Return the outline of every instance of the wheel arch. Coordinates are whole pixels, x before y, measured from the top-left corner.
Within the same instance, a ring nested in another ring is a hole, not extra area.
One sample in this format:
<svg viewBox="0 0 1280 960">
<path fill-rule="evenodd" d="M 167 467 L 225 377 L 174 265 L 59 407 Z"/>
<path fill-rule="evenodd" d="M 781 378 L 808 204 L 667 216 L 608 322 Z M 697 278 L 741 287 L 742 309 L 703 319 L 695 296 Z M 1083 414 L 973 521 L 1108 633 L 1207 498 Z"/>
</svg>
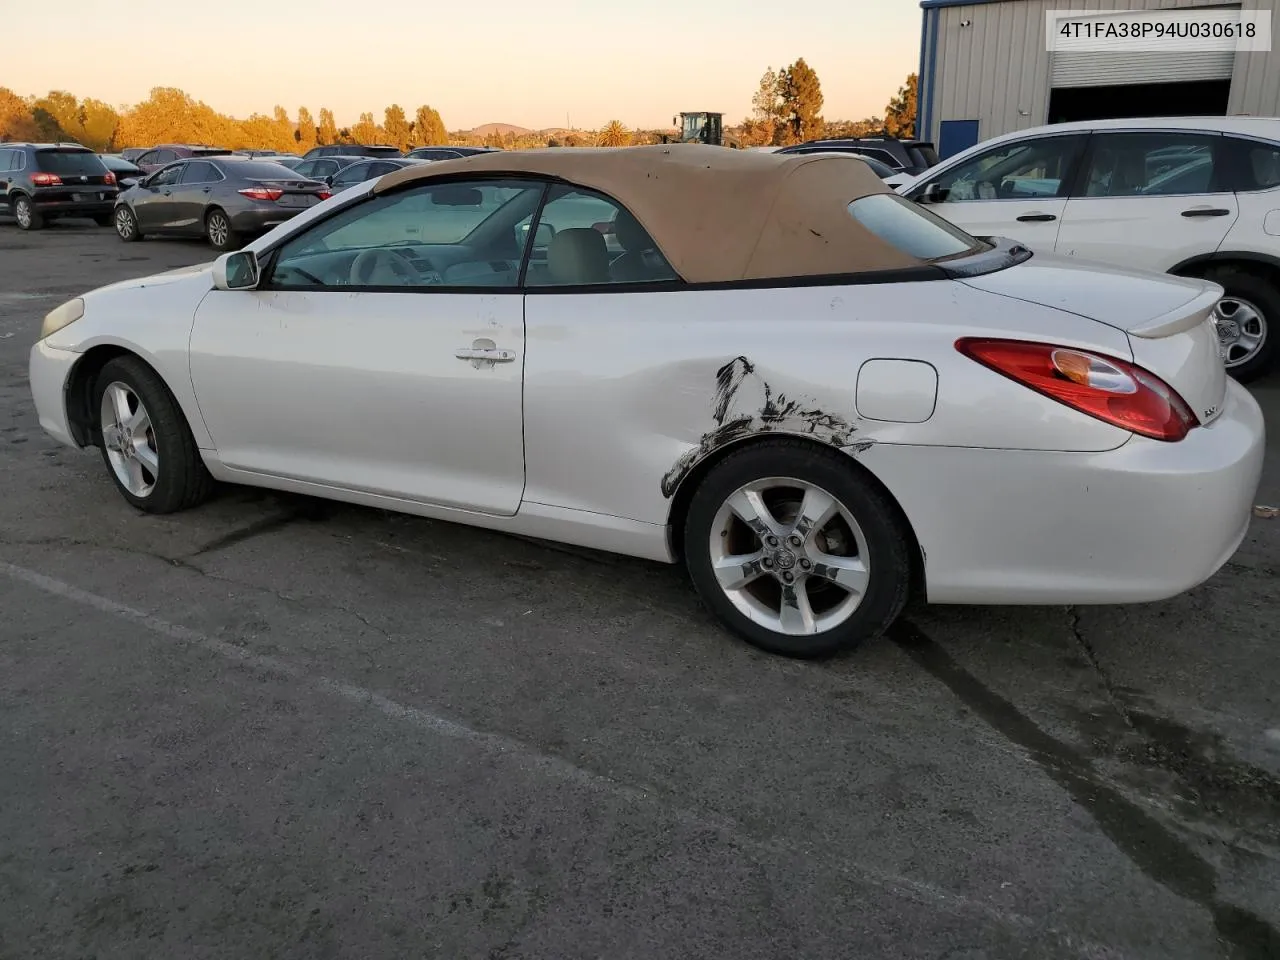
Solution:
<svg viewBox="0 0 1280 960">
<path fill-rule="evenodd" d="M 1216 267 L 1234 267 L 1242 268 L 1263 278 L 1280 288 L 1280 257 L 1249 251 L 1218 251 L 1213 253 L 1199 255 L 1180 262 L 1167 270 L 1169 274 L 1178 276 L 1203 278 L 1205 273 Z"/>
<path fill-rule="evenodd" d="M 147 365 L 164 386 L 180 411 L 193 435 L 198 438 L 205 432 L 202 422 L 194 422 L 190 412 L 157 363 L 150 357 L 138 350 L 117 342 L 98 343 L 87 350 L 72 368 L 67 380 L 65 399 L 67 418 L 73 440 L 82 448 L 95 445 L 98 410 L 92 394 L 94 385 L 103 367 L 112 360 L 121 357 L 132 357 Z"/>
<path fill-rule="evenodd" d="M 777 439 L 797 440 L 818 450 L 830 451 L 837 448 L 810 435 L 781 431 L 755 434 L 729 442 L 717 448 L 696 462 L 679 481 L 670 500 L 666 535 L 670 554 L 678 564 L 684 562 L 682 533 L 694 493 L 706 475 L 730 455 L 751 447 L 765 444 Z M 926 557 L 912 524 L 898 500 L 873 471 L 851 454 L 844 452 L 849 468 L 878 489 L 893 506 L 910 542 L 912 566 L 910 591 L 912 596 L 923 597 L 926 592 Z"/>
</svg>

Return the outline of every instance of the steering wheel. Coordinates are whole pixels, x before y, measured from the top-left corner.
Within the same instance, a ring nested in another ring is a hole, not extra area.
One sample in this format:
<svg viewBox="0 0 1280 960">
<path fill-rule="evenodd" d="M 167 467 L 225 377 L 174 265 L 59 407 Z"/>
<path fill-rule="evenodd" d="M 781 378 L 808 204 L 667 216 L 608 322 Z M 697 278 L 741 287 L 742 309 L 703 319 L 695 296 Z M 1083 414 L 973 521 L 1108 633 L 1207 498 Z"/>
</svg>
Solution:
<svg viewBox="0 0 1280 960">
<path fill-rule="evenodd" d="M 393 252 L 382 248 L 372 248 L 363 251 L 355 257 L 350 269 L 349 282 L 354 285 L 399 286 L 418 285 L 422 283 L 422 278 L 417 271 L 407 260 Z"/>
</svg>

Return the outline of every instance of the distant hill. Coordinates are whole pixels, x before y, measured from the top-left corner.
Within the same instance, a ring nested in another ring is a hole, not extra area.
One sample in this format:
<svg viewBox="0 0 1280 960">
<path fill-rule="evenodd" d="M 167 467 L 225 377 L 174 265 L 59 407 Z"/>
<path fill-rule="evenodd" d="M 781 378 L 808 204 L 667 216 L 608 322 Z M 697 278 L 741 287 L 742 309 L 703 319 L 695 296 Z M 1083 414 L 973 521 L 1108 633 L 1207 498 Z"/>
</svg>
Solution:
<svg viewBox="0 0 1280 960">
<path fill-rule="evenodd" d="M 492 134 L 504 135 L 511 134 L 518 136 L 534 133 L 535 131 L 520 126 L 503 123 L 487 123 L 474 128 L 468 132 L 473 136 L 483 137 Z"/>
</svg>

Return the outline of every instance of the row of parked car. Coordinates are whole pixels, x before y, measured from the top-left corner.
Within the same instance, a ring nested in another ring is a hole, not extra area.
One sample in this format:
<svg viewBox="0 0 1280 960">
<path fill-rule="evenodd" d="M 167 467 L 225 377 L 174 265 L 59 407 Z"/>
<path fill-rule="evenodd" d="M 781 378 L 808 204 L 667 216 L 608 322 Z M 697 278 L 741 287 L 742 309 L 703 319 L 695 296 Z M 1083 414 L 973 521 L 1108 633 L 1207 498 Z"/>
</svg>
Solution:
<svg viewBox="0 0 1280 960">
<path fill-rule="evenodd" d="M 234 249 L 245 237 L 264 232 L 337 192 L 405 166 L 460 157 L 488 149 L 464 147 L 424 147 L 403 155 L 393 146 L 347 144 L 317 147 L 300 156 L 268 151 L 238 151 L 206 145 L 170 144 L 124 150 L 119 154 L 98 154 L 77 143 L 0 143 L 0 212 L 8 212 L 22 230 L 33 230 L 61 217 L 90 218 L 102 226 L 113 226 L 122 240 L 135 241 L 149 235 L 205 237 L 216 250 Z"/>
</svg>

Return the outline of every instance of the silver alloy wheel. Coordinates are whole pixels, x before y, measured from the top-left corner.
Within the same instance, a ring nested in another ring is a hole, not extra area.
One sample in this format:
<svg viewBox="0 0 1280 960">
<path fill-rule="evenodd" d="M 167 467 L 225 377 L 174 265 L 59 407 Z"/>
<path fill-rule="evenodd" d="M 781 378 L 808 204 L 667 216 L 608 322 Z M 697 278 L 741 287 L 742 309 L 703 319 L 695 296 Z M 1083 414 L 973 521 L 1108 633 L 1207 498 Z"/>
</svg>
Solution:
<svg viewBox="0 0 1280 960">
<path fill-rule="evenodd" d="M 122 382 L 114 381 L 103 392 L 100 408 L 100 423 L 108 459 L 119 482 L 133 496 L 141 499 L 151 495 L 158 476 L 159 456 L 153 428 L 148 412 L 133 389 Z"/>
<path fill-rule="evenodd" d="M 724 593 L 737 610 L 758 625 L 786 635 L 811 635 L 828 631 L 845 622 L 861 604 L 869 582 L 870 562 L 866 537 L 849 510 L 828 492 L 813 484 L 792 478 L 768 477 L 744 485 L 727 498 L 712 523 L 709 545 L 712 569 Z"/>
<path fill-rule="evenodd" d="M 209 240 L 215 246 L 221 248 L 227 243 L 230 231 L 230 226 L 225 215 L 215 212 L 209 216 L 207 224 Z"/>
<path fill-rule="evenodd" d="M 129 239 L 133 234 L 135 227 L 134 219 L 132 214 L 127 207 L 122 206 L 116 209 L 115 219 L 115 223 L 118 234 L 124 239 Z"/>
<path fill-rule="evenodd" d="M 14 208 L 14 215 L 18 224 L 24 229 L 30 228 L 32 220 L 32 211 L 30 201 L 24 197 L 20 197 L 15 201 Z"/>
<path fill-rule="evenodd" d="M 1215 307 L 1213 317 L 1225 365 L 1229 370 L 1250 361 L 1265 345 L 1268 332 L 1266 318 L 1262 311 L 1252 303 L 1237 297 L 1224 296 Z"/>
</svg>

